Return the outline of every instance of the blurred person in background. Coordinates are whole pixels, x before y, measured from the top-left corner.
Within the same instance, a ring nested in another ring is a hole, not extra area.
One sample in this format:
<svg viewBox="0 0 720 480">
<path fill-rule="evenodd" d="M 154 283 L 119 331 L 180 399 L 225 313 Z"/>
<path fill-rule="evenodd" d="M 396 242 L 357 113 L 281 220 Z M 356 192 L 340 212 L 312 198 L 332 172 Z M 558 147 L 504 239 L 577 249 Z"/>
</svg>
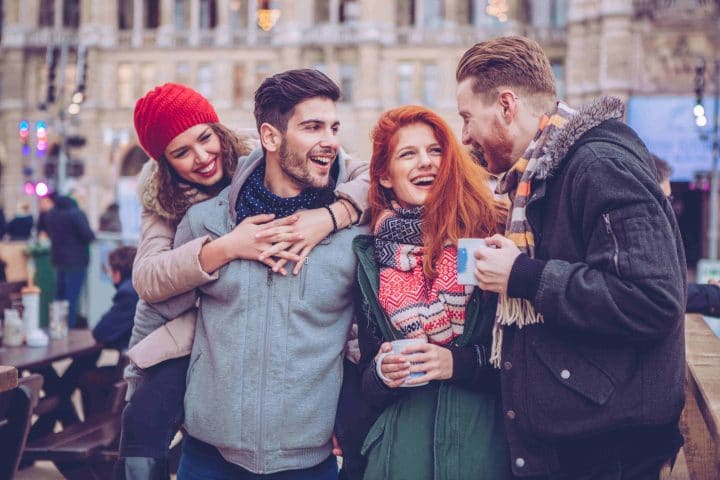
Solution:
<svg viewBox="0 0 720 480">
<path fill-rule="evenodd" d="M 5 232 L 11 241 L 24 241 L 30 238 L 34 221 L 31 212 L 30 203 L 23 201 L 18 203 L 15 217 L 11 221 L 7 223 Z"/>
<path fill-rule="evenodd" d="M 121 246 L 110 252 L 108 257 L 111 279 L 117 291 L 112 300 L 112 306 L 101 318 L 93 329 L 93 335 L 96 340 L 109 348 L 114 348 L 122 351 L 128 347 L 133 326 L 136 307 L 139 297 L 132 284 L 132 270 L 137 248 L 130 246 Z"/>
<path fill-rule="evenodd" d="M 720 314 L 720 286 L 717 279 L 710 279 L 708 284 L 700 284 L 693 282 L 688 282 L 688 291 L 686 313 L 699 313 L 705 315 L 718 317 Z M 665 196 L 672 201 L 672 192 L 670 178 L 672 175 L 672 168 L 667 162 L 656 155 L 652 153 L 652 158 L 654 162 L 656 170 L 656 180 L 660 185 Z"/>
<path fill-rule="evenodd" d="M 77 318 L 79 298 L 86 276 L 89 259 L 89 245 L 96 237 L 91 229 L 85 214 L 69 196 L 53 196 L 54 207 L 45 214 L 42 227 L 46 230 L 51 243 L 51 259 L 56 275 L 56 299 L 69 301 L 68 316 L 68 328 L 79 328 Z"/>
</svg>

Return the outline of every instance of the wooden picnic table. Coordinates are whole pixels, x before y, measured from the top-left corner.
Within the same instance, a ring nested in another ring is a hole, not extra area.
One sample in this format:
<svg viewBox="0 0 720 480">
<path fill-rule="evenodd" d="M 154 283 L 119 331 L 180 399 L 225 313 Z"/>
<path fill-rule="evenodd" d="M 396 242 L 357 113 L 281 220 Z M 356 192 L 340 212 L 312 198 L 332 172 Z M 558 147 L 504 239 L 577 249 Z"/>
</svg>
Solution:
<svg viewBox="0 0 720 480">
<path fill-rule="evenodd" d="M 4 392 L 16 387 L 18 383 L 18 373 L 16 368 L 10 366 L 0 365 L 0 392 Z"/>
<path fill-rule="evenodd" d="M 26 346 L 14 347 L 0 346 L 0 365 L 8 365 L 20 370 L 31 370 L 50 365 L 54 362 L 62 359 L 82 357 L 92 353 L 100 352 L 103 346 L 95 341 L 90 330 L 80 329 L 70 329 L 66 338 L 62 339 L 51 339 L 46 347 L 30 347 Z"/>
<path fill-rule="evenodd" d="M 52 433 L 56 421 L 60 421 L 64 427 L 80 422 L 80 416 L 72 401 L 72 395 L 78 386 L 83 373 L 94 368 L 103 346 L 93 338 L 91 331 L 82 329 L 71 329 L 65 339 L 51 339 L 46 347 L 21 346 L 17 347 L 0 346 L 0 364 L 14 367 L 18 372 L 27 371 L 41 374 L 44 380 L 43 385 L 44 396 L 37 405 L 35 412 L 39 417 L 33 425 L 29 436 L 31 440 Z M 52 366 L 53 362 L 66 359 L 73 360 L 66 370 L 61 374 Z"/>
</svg>

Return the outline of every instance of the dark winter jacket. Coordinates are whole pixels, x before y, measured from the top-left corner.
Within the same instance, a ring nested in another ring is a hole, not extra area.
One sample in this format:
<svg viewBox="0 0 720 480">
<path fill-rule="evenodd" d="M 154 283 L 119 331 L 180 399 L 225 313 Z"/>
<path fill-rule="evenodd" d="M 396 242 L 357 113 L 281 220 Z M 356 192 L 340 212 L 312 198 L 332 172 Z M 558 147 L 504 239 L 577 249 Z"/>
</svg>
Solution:
<svg viewBox="0 0 720 480">
<path fill-rule="evenodd" d="M 680 445 L 677 423 L 684 402 L 684 313 L 686 301 L 686 276 L 683 246 L 675 217 L 656 180 L 647 149 L 635 133 L 617 120 L 624 112 L 620 99 L 602 98 L 584 107 L 549 143 L 540 176 L 533 183 L 526 215 L 536 238 L 536 259 L 521 255 L 513 265 L 508 286 L 508 296 L 527 298 L 544 317 L 544 323 L 519 329 L 506 328 L 502 351 L 502 394 L 514 473 L 519 476 L 540 475 L 605 462 L 608 455 L 667 455 Z"/>
<path fill-rule="evenodd" d="M 705 315 L 718 317 L 720 314 L 720 286 L 707 284 L 688 283 L 688 292 L 686 313 L 699 313 Z"/>
<path fill-rule="evenodd" d="M 382 342 L 402 338 L 401 334 L 391 326 L 377 299 L 379 280 L 379 270 L 375 261 L 373 236 L 360 236 L 353 241 L 353 248 L 358 258 L 358 294 L 356 313 L 361 354 L 360 364 L 363 396 L 369 406 L 382 412 L 367 433 L 362 452 L 367 460 L 365 480 L 454 480 L 487 479 L 501 480 L 512 478 L 499 403 L 497 372 L 489 364 L 487 355 L 497 302 L 496 295 L 475 290 L 467 306 L 465 332 L 452 343 L 454 377 L 444 381 L 432 381 L 427 386 L 389 389 L 376 374 L 374 358 Z"/>
<path fill-rule="evenodd" d="M 47 214 L 44 221 L 46 230 L 51 241 L 51 259 L 54 266 L 67 269 L 82 268 L 87 267 L 89 260 L 89 245 L 95 238 L 84 213 L 80 210 L 72 199 L 68 197 L 58 197 L 55 201 L 55 205 Z"/>
<path fill-rule="evenodd" d="M 34 221 L 31 215 L 15 216 L 11 221 L 7 223 L 5 230 L 11 241 L 19 241 L 26 240 L 30 237 Z"/>
<path fill-rule="evenodd" d="M 126 278 L 117 287 L 117 291 L 113 298 L 111 308 L 103 315 L 98 323 L 94 328 L 92 333 L 95 339 L 109 348 L 115 348 L 119 350 L 123 350 L 127 349 L 133 327 L 136 305 L 139 299 L 137 292 L 133 288 L 131 278 Z"/>
</svg>

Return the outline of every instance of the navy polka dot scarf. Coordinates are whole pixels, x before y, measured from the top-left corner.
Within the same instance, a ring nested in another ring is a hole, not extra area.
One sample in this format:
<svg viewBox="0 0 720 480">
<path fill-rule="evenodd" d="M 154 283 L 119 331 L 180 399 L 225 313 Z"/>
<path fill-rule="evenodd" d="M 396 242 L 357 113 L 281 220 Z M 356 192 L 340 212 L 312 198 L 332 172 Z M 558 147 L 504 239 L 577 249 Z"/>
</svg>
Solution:
<svg viewBox="0 0 720 480">
<path fill-rule="evenodd" d="M 236 205 L 237 224 L 247 217 L 262 214 L 275 214 L 276 218 L 286 217 L 302 209 L 313 209 L 328 205 L 335 200 L 334 191 L 334 184 L 332 178 L 328 187 L 320 189 L 310 188 L 304 189 L 300 195 L 289 198 L 284 198 L 274 195 L 264 186 L 265 164 L 262 164 L 250 175 L 241 189 Z"/>
</svg>

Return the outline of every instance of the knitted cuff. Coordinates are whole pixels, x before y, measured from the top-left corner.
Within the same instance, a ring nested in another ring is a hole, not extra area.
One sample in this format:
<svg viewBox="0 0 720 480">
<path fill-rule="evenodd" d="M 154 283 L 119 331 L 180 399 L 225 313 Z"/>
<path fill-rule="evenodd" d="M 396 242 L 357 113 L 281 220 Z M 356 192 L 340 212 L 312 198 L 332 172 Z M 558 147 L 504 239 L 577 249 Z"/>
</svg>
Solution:
<svg viewBox="0 0 720 480">
<path fill-rule="evenodd" d="M 545 261 L 531 258 L 527 255 L 523 253 L 516 258 L 512 267 L 509 278 L 508 283 L 507 293 L 509 297 L 520 298 L 524 298 L 533 302 L 539 288 L 541 275 L 546 263 Z"/>
</svg>

